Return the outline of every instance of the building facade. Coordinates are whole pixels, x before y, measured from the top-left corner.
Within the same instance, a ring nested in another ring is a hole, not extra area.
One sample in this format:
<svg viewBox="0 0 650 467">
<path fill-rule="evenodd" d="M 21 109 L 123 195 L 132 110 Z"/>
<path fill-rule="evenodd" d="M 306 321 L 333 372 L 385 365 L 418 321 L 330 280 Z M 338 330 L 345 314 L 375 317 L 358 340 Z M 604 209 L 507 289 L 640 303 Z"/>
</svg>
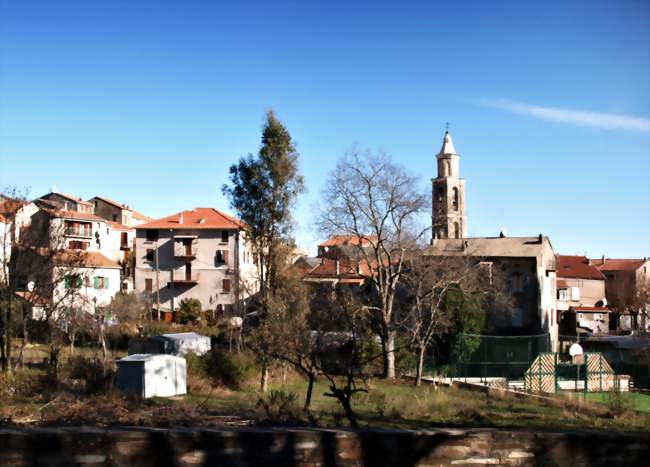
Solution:
<svg viewBox="0 0 650 467">
<path fill-rule="evenodd" d="M 136 248 L 135 290 L 143 295 L 153 308 L 174 313 L 184 298 L 195 298 L 200 301 L 204 310 L 227 312 L 258 291 L 256 264 L 246 241 L 245 226 L 240 220 L 212 208 L 196 208 L 136 226 Z"/>
<path fill-rule="evenodd" d="M 583 256 L 575 256 L 557 255 L 557 298 L 558 320 L 560 324 L 562 334 L 574 335 L 578 333 L 601 334 L 608 334 L 610 329 L 609 311 L 605 294 L 605 277 L 598 269 L 589 263 L 589 259 Z"/>
</svg>

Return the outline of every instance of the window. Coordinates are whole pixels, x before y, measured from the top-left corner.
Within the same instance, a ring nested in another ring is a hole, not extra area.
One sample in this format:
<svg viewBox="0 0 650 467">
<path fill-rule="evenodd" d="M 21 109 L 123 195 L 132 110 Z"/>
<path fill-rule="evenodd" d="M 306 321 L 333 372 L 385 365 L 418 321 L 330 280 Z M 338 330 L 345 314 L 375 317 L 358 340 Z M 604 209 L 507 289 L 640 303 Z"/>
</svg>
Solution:
<svg viewBox="0 0 650 467">
<path fill-rule="evenodd" d="M 118 216 L 117 214 L 113 214 L 112 216 L 112 220 L 113 222 L 117 222 L 118 220 Z"/>
<path fill-rule="evenodd" d="M 216 260 L 217 264 L 228 264 L 228 250 L 217 250 L 216 256 Z"/>
<path fill-rule="evenodd" d="M 154 257 L 154 249 L 147 249 L 146 251 L 145 260 L 149 262 L 153 262 L 155 258 Z"/>
<path fill-rule="evenodd" d="M 71 274 L 64 277 L 64 285 L 65 289 L 76 289 L 81 287 L 82 283 L 82 278 L 77 274 Z"/>
<path fill-rule="evenodd" d="M 70 221 L 65 221 L 64 225 L 65 229 L 65 234 L 71 236 L 76 236 L 91 237 L 92 223 Z"/>
<path fill-rule="evenodd" d="M 229 240 L 229 231 L 227 230 L 222 230 L 221 233 L 221 242 L 223 243 L 227 243 Z"/>
<path fill-rule="evenodd" d="M 145 292 L 150 293 L 154 292 L 153 291 L 153 279 L 149 278 L 145 278 Z"/>
<path fill-rule="evenodd" d="M 460 227 L 458 222 L 455 222 L 454 225 L 454 235 L 456 239 L 459 239 L 460 237 Z"/>
<path fill-rule="evenodd" d="M 126 232 L 121 232 L 120 237 L 120 241 L 121 247 L 128 247 L 128 233 Z"/>
<path fill-rule="evenodd" d="M 511 293 L 519 293 L 523 291 L 524 287 L 524 280 L 522 274 L 518 272 L 510 274 L 508 281 L 508 288 Z"/>
<path fill-rule="evenodd" d="M 147 229 L 146 232 L 146 241 L 150 242 L 157 241 L 158 239 L 158 230 L 154 229 Z"/>
<path fill-rule="evenodd" d="M 459 207 L 459 191 L 457 187 L 454 187 L 453 190 L 453 195 L 452 206 L 454 211 L 458 211 Z"/>
<path fill-rule="evenodd" d="M 230 279 L 223 279 L 222 281 L 222 285 L 223 293 L 230 293 L 231 286 L 231 282 Z"/>
<path fill-rule="evenodd" d="M 71 240 L 68 244 L 68 248 L 75 250 L 85 250 L 88 248 L 89 244 L 90 243 L 82 241 L 76 240 Z"/>
<path fill-rule="evenodd" d="M 109 287 L 109 278 L 106 277 L 96 276 L 94 278 L 94 288 L 97 289 L 108 289 Z"/>
<path fill-rule="evenodd" d="M 558 293 L 557 296 L 558 300 L 565 301 L 568 299 L 567 289 L 558 289 Z"/>
</svg>

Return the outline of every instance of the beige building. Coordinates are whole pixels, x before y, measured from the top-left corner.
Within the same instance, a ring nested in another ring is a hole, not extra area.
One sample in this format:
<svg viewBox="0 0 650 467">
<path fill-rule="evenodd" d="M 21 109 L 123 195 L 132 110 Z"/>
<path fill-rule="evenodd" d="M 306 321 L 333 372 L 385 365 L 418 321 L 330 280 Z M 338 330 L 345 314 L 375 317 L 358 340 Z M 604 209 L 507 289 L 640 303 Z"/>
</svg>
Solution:
<svg viewBox="0 0 650 467">
<path fill-rule="evenodd" d="M 94 205 L 94 214 L 107 220 L 113 222 L 129 227 L 133 227 L 153 220 L 128 206 L 105 197 L 97 196 L 88 201 Z"/>
<path fill-rule="evenodd" d="M 577 332 L 596 334 L 608 334 L 610 327 L 609 310 L 605 296 L 605 277 L 597 268 L 589 264 L 589 259 L 584 256 L 575 256 L 557 255 L 557 299 L 558 319 L 561 324 L 561 333 L 573 335 Z"/>
<path fill-rule="evenodd" d="M 244 300 L 258 291 L 256 267 L 245 238 L 245 226 L 240 220 L 212 208 L 195 208 L 136 226 L 136 256 L 135 289 L 149 300 L 153 309 L 159 305 L 161 311 L 176 311 L 183 298 L 195 298 L 201 301 L 203 309 L 228 312 L 239 299 Z"/>
<path fill-rule="evenodd" d="M 548 333 L 550 337 L 551 348 L 556 350 L 558 338 L 558 325 L 556 317 L 556 267 L 555 254 L 548 237 L 540 235 L 536 237 L 507 237 L 452 239 L 435 239 L 428 253 L 435 256 L 462 256 L 472 258 L 482 266 L 505 276 L 507 292 L 512 297 L 512 303 L 507 310 L 490 310 L 490 321 L 495 335 L 524 335 Z"/>
<path fill-rule="evenodd" d="M 432 238 L 467 238 L 467 220 L 465 208 L 465 180 L 460 178 L 459 154 L 455 150 L 450 133 L 446 131 L 441 149 L 437 156 L 437 177 L 432 180 Z"/>
<path fill-rule="evenodd" d="M 605 275 L 605 283 L 606 295 L 609 306 L 615 310 L 619 320 L 618 325 L 621 330 L 629 331 L 643 329 L 650 330 L 650 311 L 648 301 L 648 295 L 650 295 L 650 258 L 628 259 L 612 259 L 603 257 L 599 259 L 593 259 L 589 262 Z"/>
</svg>

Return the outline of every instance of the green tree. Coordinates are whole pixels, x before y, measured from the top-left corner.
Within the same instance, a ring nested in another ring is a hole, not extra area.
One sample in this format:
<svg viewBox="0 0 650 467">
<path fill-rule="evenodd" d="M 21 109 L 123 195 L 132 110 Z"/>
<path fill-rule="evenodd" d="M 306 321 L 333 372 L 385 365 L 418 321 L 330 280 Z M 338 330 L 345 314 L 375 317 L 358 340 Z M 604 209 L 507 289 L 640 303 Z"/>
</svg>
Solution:
<svg viewBox="0 0 650 467">
<path fill-rule="evenodd" d="M 178 319 L 181 324 L 190 324 L 195 323 L 199 321 L 201 316 L 201 310 L 202 308 L 201 303 L 198 299 L 194 298 L 186 298 L 181 300 L 179 309 L 178 314 Z"/>
<path fill-rule="evenodd" d="M 257 268 L 260 291 L 260 317 L 264 320 L 269 299 L 278 288 L 279 273 L 286 260 L 288 250 L 287 246 L 294 242 L 291 236 L 294 226 L 292 211 L 299 194 L 304 191 L 304 183 L 298 167 L 298 154 L 288 131 L 272 111 L 268 111 L 262 130 L 262 145 L 257 156 L 249 155 L 240 159 L 238 163 L 230 166 L 230 185 L 224 185 L 222 189 L 240 218 L 246 225 L 246 239 L 250 245 Z M 264 360 L 264 353 L 259 353 L 262 358 L 262 369 L 261 388 L 265 392 L 268 378 L 268 364 Z"/>
</svg>

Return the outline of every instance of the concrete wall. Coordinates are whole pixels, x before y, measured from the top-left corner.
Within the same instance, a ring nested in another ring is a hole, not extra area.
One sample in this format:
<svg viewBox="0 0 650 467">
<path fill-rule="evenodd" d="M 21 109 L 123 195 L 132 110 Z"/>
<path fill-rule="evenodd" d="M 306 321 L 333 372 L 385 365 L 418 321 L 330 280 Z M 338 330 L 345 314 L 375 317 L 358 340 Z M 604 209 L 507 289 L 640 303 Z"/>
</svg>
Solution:
<svg viewBox="0 0 650 467">
<path fill-rule="evenodd" d="M 650 433 L 636 433 L 520 431 L 480 429 L 465 430 L 461 429 L 416 431 L 404 430 L 370 430 L 358 431 L 303 429 L 221 429 L 71 428 L 0 430 L 0 466 L 63 465 L 197 466 L 208 465 L 313 467 L 320 466 L 417 466 L 484 465 L 535 466 L 539 465 L 570 466 L 578 465 L 607 467 L 645 465 L 650 453 Z"/>
<path fill-rule="evenodd" d="M 235 273 L 237 260 L 236 253 L 239 252 L 240 290 L 242 298 L 257 291 L 255 287 L 254 274 L 255 269 L 251 255 L 246 254 L 247 250 L 245 242 L 240 236 L 238 245 L 235 230 L 231 230 L 227 242 L 221 242 L 221 229 L 172 230 L 166 229 L 158 229 L 158 240 L 154 242 L 146 240 L 146 229 L 136 231 L 136 256 L 135 289 L 138 293 L 145 293 L 146 279 L 151 279 L 153 284 L 152 299 L 155 303 L 156 279 L 155 262 L 146 261 L 147 249 L 155 249 L 157 244 L 159 255 L 159 265 L 158 280 L 160 288 L 161 308 L 178 309 L 181 300 L 185 298 L 196 298 L 201 301 L 203 309 L 217 309 L 218 305 L 230 305 L 236 302 L 237 277 Z M 192 259 L 177 258 L 174 254 L 174 235 L 197 236 L 196 257 Z M 192 277 L 197 279 L 198 284 L 171 284 L 172 278 L 185 278 L 185 263 L 191 263 Z M 228 250 L 228 264 L 217 263 L 217 250 Z M 230 279 L 230 293 L 223 290 L 223 279 Z M 245 287 L 248 282 L 251 287 Z"/>
</svg>

